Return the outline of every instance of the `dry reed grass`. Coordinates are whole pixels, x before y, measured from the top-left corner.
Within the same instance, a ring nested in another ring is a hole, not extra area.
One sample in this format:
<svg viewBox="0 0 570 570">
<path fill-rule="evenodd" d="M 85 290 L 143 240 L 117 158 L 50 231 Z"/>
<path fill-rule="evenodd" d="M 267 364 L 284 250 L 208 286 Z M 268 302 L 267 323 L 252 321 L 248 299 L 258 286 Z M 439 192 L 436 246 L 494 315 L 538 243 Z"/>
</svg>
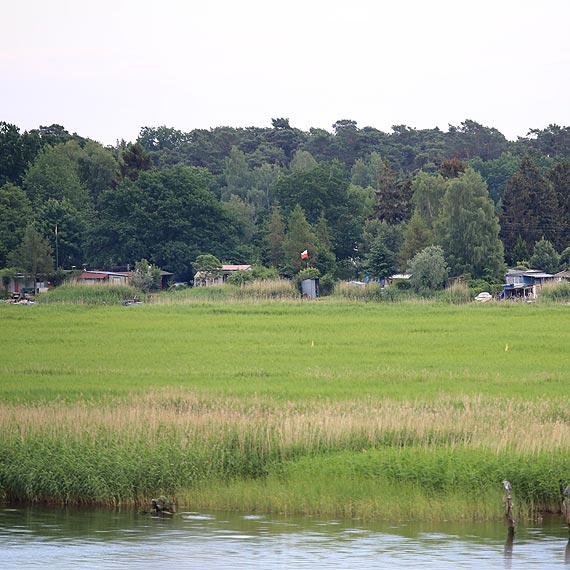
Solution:
<svg viewBox="0 0 570 570">
<path fill-rule="evenodd" d="M 257 447 L 285 458 L 295 454 L 295 449 L 303 454 L 332 449 L 350 449 L 385 445 L 406 446 L 447 446 L 482 449 L 498 453 L 509 450 L 517 453 L 530 454 L 568 449 L 570 445 L 570 425 L 560 405 L 548 401 L 528 402 L 498 398 L 464 397 L 454 400 L 443 397 L 432 402 L 368 401 L 316 401 L 283 403 L 261 398 L 208 398 L 181 390 L 170 390 L 102 401 L 67 404 L 59 402 L 28 404 L 8 403 L 0 404 L 0 431 L 25 440 L 29 435 L 47 438 L 81 439 L 92 434 L 109 433 L 125 442 L 143 435 L 151 439 L 159 437 L 162 429 L 172 432 L 183 442 L 224 442 L 227 437 L 238 438 L 240 447 L 254 441 Z"/>
</svg>

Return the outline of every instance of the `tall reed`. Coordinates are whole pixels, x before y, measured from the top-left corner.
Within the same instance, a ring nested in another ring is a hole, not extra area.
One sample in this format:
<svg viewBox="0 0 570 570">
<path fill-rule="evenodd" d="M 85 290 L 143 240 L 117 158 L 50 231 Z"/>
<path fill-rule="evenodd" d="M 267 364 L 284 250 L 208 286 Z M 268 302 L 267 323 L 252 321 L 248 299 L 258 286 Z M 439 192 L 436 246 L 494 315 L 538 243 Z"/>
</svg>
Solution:
<svg viewBox="0 0 570 570">
<path fill-rule="evenodd" d="M 141 291 L 134 287 L 125 285 L 101 284 L 90 285 L 82 284 L 65 284 L 52 289 L 47 292 L 40 295 L 37 299 L 43 304 L 52 304 L 57 303 L 95 305 L 107 305 L 120 304 L 129 299 L 145 297 Z"/>
<path fill-rule="evenodd" d="M 485 398 L 440 399 L 432 403 L 384 401 L 311 401 L 283 403 L 269 398 L 209 398 L 180 389 L 67 405 L 61 402 L 0 405 L 0 490 L 6 500 L 117 504 L 145 502 L 151 495 L 166 494 L 209 506 L 247 509 L 271 502 L 266 489 L 273 489 L 276 499 L 271 510 L 284 509 L 279 498 L 289 488 L 288 510 L 295 512 L 326 512 L 326 496 L 335 493 L 343 497 L 341 503 L 367 516 L 396 516 L 401 505 L 396 497 L 422 497 L 422 501 L 443 501 L 438 509 L 444 509 L 445 497 L 469 496 L 476 499 L 478 512 L 496 514 L 496 507 L 488 504 L 500 495 L 500 481 L 507 477 L 517 489 L 518 508 L 523 516 L 538 510 L 556 510 L 570 465 L 565 452 L 570 444 L 570 428 L 561 404 Z M 390 494 L 392 507 L 380 510 L 374 494 Z M 250 494 L 238 499 L 235 492 L 247 484 Z M 465 509 L 461 516 L 476 516 Z M 206 500 L 207 489 L 216 491 Z M 311 507 L 305 500 L 312 495 Z"/>
</svg>

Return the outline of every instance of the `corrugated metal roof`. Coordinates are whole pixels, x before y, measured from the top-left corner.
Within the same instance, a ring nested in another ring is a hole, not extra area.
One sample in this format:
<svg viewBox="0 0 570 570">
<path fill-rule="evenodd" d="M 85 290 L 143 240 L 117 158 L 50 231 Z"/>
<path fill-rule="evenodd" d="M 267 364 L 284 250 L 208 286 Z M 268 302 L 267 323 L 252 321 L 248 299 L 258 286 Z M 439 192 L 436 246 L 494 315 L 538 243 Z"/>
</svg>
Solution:
<svg viewBox="0 0 570 570">
<path fill-rule="evenodd" d="M 552 278 L 555 276 L 554 275 L 542 272 L 536 272 L 532 273 L 528 273 L 530 274 L 525 273 L 525 275 L 527 275 L 531 277 L 540 278 Z"/>
</svg>

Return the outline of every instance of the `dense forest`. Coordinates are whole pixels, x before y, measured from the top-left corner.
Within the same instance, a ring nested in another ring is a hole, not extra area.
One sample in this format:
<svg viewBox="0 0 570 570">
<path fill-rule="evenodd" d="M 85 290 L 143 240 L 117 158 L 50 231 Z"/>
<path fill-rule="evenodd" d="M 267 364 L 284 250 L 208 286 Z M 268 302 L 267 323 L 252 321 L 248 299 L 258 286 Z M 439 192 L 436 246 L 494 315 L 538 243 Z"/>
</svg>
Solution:
<svg viewBox="0 0 570 570">
<path fill-rule="evenodd" d="M 570 128 L 555 125 L 529 131 L 528 136 L 510 142 L 497 130 L 469 120 L 443 131 L 437 128 L 420 130 L 397 124 L 389 134 L 347 119 L 336 122 L 330 131 L 312 128 L 307 132 L 292 127 L 287 118 L 275 118 L 270 128 L 239 128 L 221 127 L 183 132 L 170 127 L 143 127 L 135 143 L 122 141 L 110 148 L 54 125 L 23 132 L 15 125 L 0 121 L 0 269 L 56 273 L 76 267 L 111 269 L 145 259 L 185 281 L 192 279 L 196 257 L 210 253 L 226 263 L 248 263 L 274 268 L 283 276 L 293 276 L 306 265 L 299 253 L 307 248 L 311 266 L 334 279 L 379 278 L 407 270 L 429 252 L 441 251 L 450 275 L 501 282 L 506 266 L 534 267 L 553 272 L 570 264 Z"/>
</svg>

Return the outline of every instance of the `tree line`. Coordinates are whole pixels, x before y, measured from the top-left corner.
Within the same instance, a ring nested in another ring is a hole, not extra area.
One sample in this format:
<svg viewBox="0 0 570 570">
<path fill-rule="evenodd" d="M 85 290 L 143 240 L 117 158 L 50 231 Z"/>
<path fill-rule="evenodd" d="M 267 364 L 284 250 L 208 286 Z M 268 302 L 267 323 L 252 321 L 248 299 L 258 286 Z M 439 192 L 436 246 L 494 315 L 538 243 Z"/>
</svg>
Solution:
<svg viewBox="0 0 570 570">
<path fill-rule="evenodd" d="M 136 141 L 107 147 L 54 125 L 23 132 L 15 125 L 0 121 L 0 267 L 47 272 L 85 266 L 102 269 L 135 264 L 142 259 L 174 273 L 177 280 L 191 280 L 198 256 L 210 254 L 228 263 L 248 263 L 274 268 L 282 275 L 292 277 L 307 265 L 299 253 L 308 249 L 310 265 L 333 279 L 381 278 L 413 268 L 443 266 L 445 274 L 501 282 L 506 266 L 537 267 L 550 272 L 569 265 L 570 252 L 570 128 L 553 125 L 541 130 L 533 129 L 523 138 L 509 142 L 499 131 L 468 120 L 445 131 L 394 126 L 389 134 L 348 120 L 337 121 L 330 132 L 322 129 L 299 130 L 291 126 L 286 118 L 276 118 L 270 128 L 240 128 L 220 127 L 183 132 L 169 127 L 143 127 Z"/>
</svg>

